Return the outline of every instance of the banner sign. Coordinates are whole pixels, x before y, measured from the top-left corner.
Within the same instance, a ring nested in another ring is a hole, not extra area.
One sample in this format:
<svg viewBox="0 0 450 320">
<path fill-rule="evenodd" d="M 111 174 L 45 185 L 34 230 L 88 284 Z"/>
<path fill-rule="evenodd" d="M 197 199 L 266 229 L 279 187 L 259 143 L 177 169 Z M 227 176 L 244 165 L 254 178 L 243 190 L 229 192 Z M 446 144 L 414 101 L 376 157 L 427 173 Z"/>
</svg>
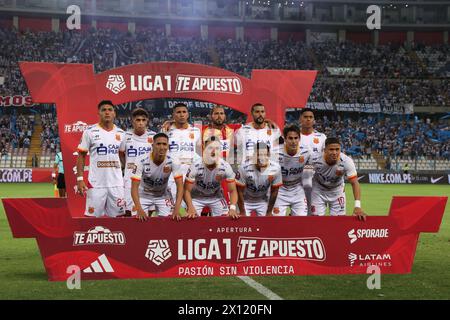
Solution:
<svg viewBox="0 0 450 320">
<path fill-rule="evenodd" d="M 336 104 L 329 102 L 308 102 L 306 107 L 316 110 L 334 111 L 345 112 L 353 112 L 374 113 L 397 114 L 414 114 L 414 109 L 412 104 L 397 105 L 395 106 L 387 105 L 383 105 L 379 103 L 336 103 Z M 285 111 L 294 111 L 298 108 L 289 108 Z"/>
<path fill-rule="evenodd" d="M 0 106 L 4 107 L 15 106 L 25 106 L 29 107 L 34 105 L 33 101 L 31 96 L 28 96 L 16 95 L 14 96 L 0 96 Z"/>
<path fill-rule="evenodd" d="M 11 169 L 0 168 L 0 183 L 41 183 L 52 182 L 52 176 L 51 178 L 52 169 L 19 169 L 15 168 Z"/>
<path fill-rule="evenodd" d="M 380 184 L 442 184 L 446 185 L 450 184 L 450 174 L 417 174 L 407 173 L 409 174 L 401 173 L 379 172 L 369 172 L 371 173 L 362 174 L 358 177 L 359 183 Z"/>
<path fill-rule="evenodd" d="M 411 271 L 420 232 L 438 232 L 444 213 L 447 197 L 394 197 L 391 204 L 389 216 L 369 216 L 366 222 L 362 222 L 353 217 L 243 217 L 236 221 L 226 217 L 202 217 L 192 220 L 183 219 L 178 222 L 168 218 L 152 218 L 145 223 L 133 218 L 100 219 L 96 218 L 72 218 L 67 210 L 68 200 L 63 198 L 49 199 L 3 199 L 3 203 L 14 238 L 36 238 L 49 280 L 54 281 L 64 281 L 73 274 L 67 272 L 69 266 L 78 266 L 81 279 L 110 279 L 168 277 L 254 276 L 309 275 L 334 274 L 365 274 L 369 265 L 378 265 L 382 274 L 403 274 Z"/>
<path fill-rule="evenodd" d="M 121 109 L 132 108 L 142 101 L 153 99 L 194 100 L 226 105 L 245 114 L 249 114 L 251 105 L 258 102 L 266 105 L 266 116 L 280 126 L 284 125 L 285 110 L 287 106 L 305 106 L 316 75 L 317 71 L 267 70 L 253 70 L 251 80 L 226 70 L 198 64 L 175 62 L 159 62 L 129 65 L 95 74 L 91 64 L 38 63 L 34 62 L 21 62 L 20 67 L 34 102 L 39 103 L 55 103 L 56 107 L 59 133 L 64 162 L 66 189 L 72 191 L 76 185 L 76 177 L 73 170 L 76 166 L 77 148 L 83 132 L 87 126 L 98 122 L 97 103 L 102 100 L 110 100 Z M 68 209 L 73 217 L 83 217 L 86 199 L 68 191 Z"/>
</svg>

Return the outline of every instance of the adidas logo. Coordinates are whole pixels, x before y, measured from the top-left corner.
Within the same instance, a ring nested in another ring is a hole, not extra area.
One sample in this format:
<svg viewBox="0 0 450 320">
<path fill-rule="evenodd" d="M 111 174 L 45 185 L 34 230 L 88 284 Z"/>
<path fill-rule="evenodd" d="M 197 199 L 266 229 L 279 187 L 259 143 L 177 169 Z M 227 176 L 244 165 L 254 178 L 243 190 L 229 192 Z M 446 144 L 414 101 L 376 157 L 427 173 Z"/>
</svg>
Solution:
<svg viewBox="0 0 450 320">
<path fill-rule="evenodd" d="M 97 258 L 97 260 L 92 263 L 90 267 L 85 268 L 82 273 L 102 273 L 106 272 L 107 273 L 111 273 L 115 271 L 112 267 L 105 254 L 103 254 Z"/>
</svg>

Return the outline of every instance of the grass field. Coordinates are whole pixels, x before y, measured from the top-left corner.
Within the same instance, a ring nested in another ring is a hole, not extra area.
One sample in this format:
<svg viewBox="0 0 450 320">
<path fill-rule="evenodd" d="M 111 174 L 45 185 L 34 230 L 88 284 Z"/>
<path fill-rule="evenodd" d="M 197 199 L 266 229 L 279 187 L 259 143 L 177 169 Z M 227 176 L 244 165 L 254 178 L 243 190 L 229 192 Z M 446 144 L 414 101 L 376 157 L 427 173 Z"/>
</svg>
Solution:
<svg viewBox="0 0 450 320">
<path fill-rule="evenodd" d="M 265 299 L 265 297 L 236 277 L 222 278 L 172 279 L 120 280 L 101 281 L 82 281 L 80 290 L 68 290 L 64 282 L 48 282 L 35 239 L 13 239 L 6 218 L 2 205 L 0 211 L 0 299 L 227 299 Z M 422 234 L 418 246 L 412 274 L 404 275 L 382 275 L 380 290 L 368 290 L 366 286 L 367 275 L 335 276 L 296 276 L 274 277 L 252 277 L 257 281 L 284 299 L 450 299 L 450 204 L 447 204 L 446 210 L 440 232 L 436 234 Z M 393 195 L 431 195 L 450 196 L 449 186 L 427 185 L 363 185 L 363 206 L 370 215 L 386 215 Z M 0 184 L 0 194 L 2 198 L 11 197 L 48 197 L 53 195 L 52 184 Z"/>
</svg>

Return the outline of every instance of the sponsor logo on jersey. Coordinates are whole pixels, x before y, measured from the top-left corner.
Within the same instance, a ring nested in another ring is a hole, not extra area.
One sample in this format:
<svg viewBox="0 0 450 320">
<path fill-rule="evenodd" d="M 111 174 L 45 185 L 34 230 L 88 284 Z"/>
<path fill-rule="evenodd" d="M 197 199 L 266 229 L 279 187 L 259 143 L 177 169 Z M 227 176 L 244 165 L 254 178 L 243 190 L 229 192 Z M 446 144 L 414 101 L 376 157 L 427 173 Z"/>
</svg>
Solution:
<svg viewBox="0 0 450 320">
<path fill-rule="evenodd" d="M 101 226 L 97 226 L 85 232 L 78 231 L 74 232 L 74 239 L 73 244 L 74 246 L 87 245 L 125 245 L 126 241 L 124 233 L 120 231 L 113 231 Z"/>
<path fill-rule="evenodd" d="M 118 154 L 119 148 L 119 146 L 114 144 L 110 144 L 107 146 L 103 145 L 103 143 L 100 143 L 100 144 L 96 149 L 97 154 L 101 156 L 103 155 L 112 154 Z"/>
<path fill-rule="evenodd" d="M 120 165 L 118 161 L 97 161 L 97 167 L 100 168 L 120 168 Z"/>
<path fill-rule="evenodd" d="M 343 170 L 336 170 L 335 174 L 337 174 L 335 175 L 339 177 L 343 176 L 343 172 L 344 174 Z"/>
</svg>

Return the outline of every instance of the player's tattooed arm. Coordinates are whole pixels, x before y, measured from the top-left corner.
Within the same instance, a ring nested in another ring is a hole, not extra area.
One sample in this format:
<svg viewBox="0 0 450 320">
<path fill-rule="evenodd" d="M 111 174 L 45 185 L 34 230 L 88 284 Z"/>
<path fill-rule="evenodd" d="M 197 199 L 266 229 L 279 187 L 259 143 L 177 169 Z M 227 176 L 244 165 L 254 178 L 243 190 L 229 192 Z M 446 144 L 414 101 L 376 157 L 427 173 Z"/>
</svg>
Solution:
<svg viewBox="0 0 450 320">
<path fill-rule="evenodd" d="M 145 221 L 149 218 L 148 217 L 147 213 L 144 211 L 140 202 L 139 191 L 140 180 L 138 180 L 132 179 L 131 190 L 131 196 L 137 213 L 136 217 L 141 221 Z"/>
<path fill-rule="evenodd" d="M 87 154 L 87 152 L 81 152 L 79 149 L 78 153 L 77 164 L 76 163 L 77 173 L 77 193 L 83 196 L 84 196 L 86 192 L 88 189 L 84 181 L 83 180 L 83 176 L 85 163 L 85 159 Z"/>
<path fill-rule="evenodd" d="M 191 192 L 193 187 L 193 183 L 192 183 L 186 179 L 184 186 L 184 200 L 187 206 L 187 218 L 190 219 L 197 217 L 197 213 L 194 206 L 192 201 L 192 197 Z"/>
<path fill-rule="evenodd" d="M 279 187 L 274 187 L 272 186 L 270 191 L 270 195 L 267 209 L 266 216 L 272 216 L 272 212 L 275 202 L 277 198 Z"/>
<path fill-rule="evenodd" d="M 363 221 L 366 221 L 367 217 L 367 215 L 362 209 L 360 205 L 361 194 L 361 190 L 360 185 L 358 181 L 357 176 L 353 177 L 354 178 L 349 179 L 349 181 L 352 186 L 353 193 L 355 201 L 355 205 L 353 213 L 354 217 L 355 215 L 359 220 Z"/>
</svg>

